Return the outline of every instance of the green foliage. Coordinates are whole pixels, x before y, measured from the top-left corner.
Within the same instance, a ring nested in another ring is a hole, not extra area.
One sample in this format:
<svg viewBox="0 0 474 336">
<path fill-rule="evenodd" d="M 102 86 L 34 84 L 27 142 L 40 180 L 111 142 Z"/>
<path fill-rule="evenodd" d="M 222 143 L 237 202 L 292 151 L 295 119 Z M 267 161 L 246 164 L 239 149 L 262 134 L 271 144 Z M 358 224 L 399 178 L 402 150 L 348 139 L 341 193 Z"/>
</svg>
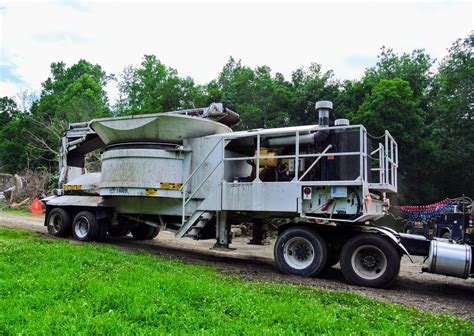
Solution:
<svg viewBox="0 0 474 336">
<path fill-rule="evenodd" d="M 181 109 L 198 107 L 205 102 L 204 91 L 203 87 L 196 86 L 191 78 L 180 78 L 176 70 L 165 66 L 153 55 L 145 55 L 140 67 L 128 66 L 122 74 L 122 80 L 119 84 L 119 88 L 121 96 L 116 107 L 116 113 L 119 115 L 127 115 L 156 113 Z"/>
<path fill-rule="evenodd" d="M 400 169 L 399 170 L 401 184 L 407 187 L 401 190 L 399 197 L 405 201 L 410 197 L 422 201 L 423 197 L 419 193 L 423 185 L 418 173 L 422 172 L 423 166 L 422 161 L 417 159 L 424 143 L 424 139 L 420 138 L 420 131 L 424 124 L 423 114 L 421 109 L 417 107 L 413 92 L 408 81 L 400 79 L 389 80 L 383 79 L 373 87 L 370 94 L 366 97 L 356 113 L 349 115 L 354 121 L 365 125 L 367 129 L 375 134 L 382 134 L 386 128 L 397 141 L 400 149 L 399 162 Z"/>
<path fill-rule="evenodd" d="M 474 188 L 474 162 L 473 158 L 474 148 L 474 59 L 473 55 L 474 39 L 474 33 L 466 38 L 456 41 L 451 48 L 449 54 L 442 62 L 435 78 L 432 101 L 433 119 L 430 124 L 433 131 L 433 137 L 438 149 L 436 153 L 438 164 L 433 167 L 434 182 L 443 181 L 439 184 L 438 195 L 454 196 L 462 194 L 471 195 Z"/>
<path fill-rule="evenodd" d="M 339 84 L 334 80 L 332 71 L 322 72 L 322 67 L 318 64 L 314 63 L 307 69 L 301 68 L 292 73 L 292 81 L 293 93 L 291 103 L 292 110 L 291 115 L 292 124 L 302 125 L 307 124 L 317 124 L 318 120 L 318 115 L 315 109 L 315 103 L 320 100 L 336 101 L 339 94 Z M 337 105 L 335 110 L 338 110 Z"/>
<path fill-rule="evenodd" d="M 21 119 L 21 114 L 17 107 L 17 105 L 14 100 L 8 97 L 2 97 L 0 100 L 0 171 L 8 171 L 14 167 L 24 164 L 24 160 L 20 159 L 16 156 L 14 161 L 10 153 L 17 151 L 19 144 L 14 141 L 17 139 L 12 139 L 12 134 L 14 138 L 15 132 L 21 132 L 22 130 L 20 119 Z"/>
<path fill-rule="evenodd" d="M 20 112 L 17 107 L 17 105 L 14 100 L 10 98 L 5 96 L 5 97 L 0 98 L 0 129 L 6 125 L 6 124 L 19 116 Z"/>
<path fill-rule="evenodd" d="M 29 151 L 27 150 L 29 143 L 28 139 L 25 135 L 25 130 L 32 127 L 31 116 L 19 114 L 18 116 L 10 120 L 4 127 L 0 128 L 0 166 L 3 171 L 14 173 L 28 168 L 31 165 L 38 164 L 41 162 L 35 157 L 31 157 Z"/>
<path fill-rule="evenodd" d="M 66 120 L 70 122 L 82 121 L 97 117 L 104 117 L 112 115 L 107 105 L 108 102 L 104 87 L 109 81 L 115 78 L 106 74 L 99 65 L 94 65 L 84 60 L 81 60 L 67 69 L 64 62 L 54 63 L 51 66 L 52 77 L 49 78 L 42 84 L 43 88 L 39 101 L 35 102 L 32 107 L 32 114 L 37 117 L 43 120 Z"/>
<path fill-rule="evenodd" d="M 69 122 L 85 121 L 95 118 L 111 116 L 104 87 L 114 77 L 106 75 L 99 65 L 94 65 L 84 60 L 80 61 L 68 68 L 63 62 L 51 64 L 51 71 L 52 76 L 42 83 L 43 88 L 40 98 L 33 103 L 29 113 L 21 113 L 17 111 L 11 100 L 2 99 L 0 106 L 1 112 L 0 123 L 5 120 L 4 116 L 8 115 L 7 123 L 0 124 L 0 156 L 4 170 L 10 172 L 18 172 L 25 169 L 47 169 L 52 171 L 57 169 L 57 163 L 59 140 L 62 132 L 66 129 Z"/>
<path fill-rule="evenodd" d="M 427 123 L 432 113 L 429 103 L 433 80 L 430 71 L 433 61 L 423 50 L 414 50 L 411 54 L 405 53 L 401 55 L 396 54 L 392 49 L 382 48 L 379 60 L 375 66 L 367 69 L 361 81 L 347 81 L 343 83 L 343 88 L 336 101 L 342 109 L 342 114 L 354 121 L 364 124 L 370 133 L 377 135 L 382 135 L 384 129 L 389 130 L 399 144 L 399 192 L 397 196 L 400 203 L 422 203 L 437 200 L 433 190 L 437 188 L 431 181 L 432 163 L 435 159 L 436 147 Z"/>
<path fill-rule="evenodd" d="M 423 113 L 427 113 L 427 108 L 429 96 L 429 91 L 432 80 L 430 70 L 433 62 L 427 53 L 421 50 L 415 50 L 410 54 L 405 53 L 401 55 L 396 54 L 392 49 L 383 47 L 378 58 L 379 59 L 375 66 L 367 69 L 361 80 L 349 81 L 344 81 L 339 95 L 335 99 L 336 106 L 341 115 L 353 116 L 373 90 L 382 80 L 393 80 L 400 79 L 407 82 L 412 91 L 412 98 L 417 106 L 422 109 Z"/>
<path fill-rule="evenodd" d="M 391 49 L 387 49 L 383 47 L 379 56 L 379 60 L 375 66 L 367 70 L 364 79 L 365 82 L 373 85 L 384 79 L 394 79 L 399 78 L 408 82 L 413 92 L 414 99 L 422 99 L 429 87 L 431 79 L 429 70 L 433 63 L 429 55 L 422 50 L 415 50 L 410 54 L 405 53 L 399 56 Z"/>
<path fill-rule="evenodd" d="M 393 80 L 381 80 L 372 90 L 367 96 L 357 112 L 350 116 L 355 122 L 364 124 L 369 130 L 378 134 L 382 134 L 385 129 L 389 129 L 401 147 L 412 145 L 417 136 L 417 131 L 421 126 L 423 121 L 413 99 L 413 92 L 408 82 L 400 79 Z"/>
<path fill-rule="evenodd" d="M 270 68 L 265 66 L 258 67 L 253 69 L 242 65 L 240 61 L 237 62 L 231 57 L 219 75 L 218 81 L 215 86 L 213 84 L 214 94 L 217 95 L 217 90 L 221 91 L 222 101 L 225 105 L 241 114 L 242 121 L 238 129 L 251 129 L 255 128 L 284 126 L 289 124 L 289 113 L 291 94 L 292 94 L 290 84 L 284 80 L 283 76 L 277 73 L 274 78 L 272 77 Z"/>
<path fill-rule="evenodd" d="M 442 334 L 471 335 L 474 329 L 473 323 L 447 316 L 438 316 L 397 305 L 390 305 L 352 294 L 322 291 L 298 286 L 245 282 L 236 278 L 218 275 L 214 268 L 184 264 L 178 261 L 143 254 L 123 252 L 109 246 L 73 244 L 69 242 L 37 238 L 31 234 L 0 228 L 0 334 L 191 334 L 313 334 Z"/>
<path fill-rule="evenodd" d="M 50 174 L 49 179 L 47 183 L 47 188 L 48 190 L 52 190 L 56 188 L 57 188 L 59 179 L 59 174 L 58 172 L 54 172 Z"/>
</svg>

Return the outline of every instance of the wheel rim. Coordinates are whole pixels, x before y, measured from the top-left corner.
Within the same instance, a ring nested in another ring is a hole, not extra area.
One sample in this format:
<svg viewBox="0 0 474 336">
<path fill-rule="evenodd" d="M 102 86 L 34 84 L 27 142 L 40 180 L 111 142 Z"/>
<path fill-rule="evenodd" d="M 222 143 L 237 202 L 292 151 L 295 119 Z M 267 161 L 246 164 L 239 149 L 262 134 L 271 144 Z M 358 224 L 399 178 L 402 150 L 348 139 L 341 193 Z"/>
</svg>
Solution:
<svg viewBox="0 0 474 336">
<path fill-rule="evenodd" d="M 85 238 L 89 232 L 90 228 L 90 224 L 87 218 L 85 217 L 79 217 L 81 218 L 77 219 L 74 229 L 76 236 L 80 238 Z"/>
<path fill-rule="evenodd" d="M 371 280 L 376 279 L 383 275 L 387 268 L 387 259 L 385 255 L 382 250 L 375 246 L 369 245 L 365 245 L 357 248 L 352 255 L 351 262 L 353 270 L 355 271 L 357 275 L 365 279 Z"/>
<path fill-rule="evenodd" d="M 300 237 L 296 237 L 290 239 L 284 246 L 283 250 L 283 254 L 285 262 L 290 266 L 295 269 L 303 269 L 311 265 L 314 260 L 314 249 L 311 243 L 307 239 Z"/>
<path fill-rule="evenodd" d="M 49 223 L 48 223 L 51 229 L 52 229 L 54 233 L 57 233 L 61 230 L 62 226 L 62 220 L 60 215 L 56 213 L 50 216 Z"/>
</svg>

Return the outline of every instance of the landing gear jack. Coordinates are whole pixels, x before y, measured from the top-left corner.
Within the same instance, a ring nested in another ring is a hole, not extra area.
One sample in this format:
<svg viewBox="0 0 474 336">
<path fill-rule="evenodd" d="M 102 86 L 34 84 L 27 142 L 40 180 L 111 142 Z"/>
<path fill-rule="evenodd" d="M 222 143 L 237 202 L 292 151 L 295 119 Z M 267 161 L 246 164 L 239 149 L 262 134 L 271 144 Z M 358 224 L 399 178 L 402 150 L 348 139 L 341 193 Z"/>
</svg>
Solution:
<svg viewBox="0 0 474 336">
<path fill-rule="evenodd" d="M 266 239 L 267 237 L 267 231 L 262 220 L 258 219 L 259 220 L 255 219 L 253 223 L 252 234 L 252 238 L 248 243 L 248 244 L 253 245 L 267 245 L 271 243 Z"/>
<path fill-rule="evenodd" d="M 216 213 L 217 219 L 216 234 L 216 238 L 217 236 L 216 242 L 212 248 L 212 249 L 224 251 L 231 251 L 236 249 L 234 248 L 230 248 L 229 246 L 231 242 L 232 234 L 231 236 L 230 225 L 227 221 L 227 211 L 221 211 Z"/>
</svg>

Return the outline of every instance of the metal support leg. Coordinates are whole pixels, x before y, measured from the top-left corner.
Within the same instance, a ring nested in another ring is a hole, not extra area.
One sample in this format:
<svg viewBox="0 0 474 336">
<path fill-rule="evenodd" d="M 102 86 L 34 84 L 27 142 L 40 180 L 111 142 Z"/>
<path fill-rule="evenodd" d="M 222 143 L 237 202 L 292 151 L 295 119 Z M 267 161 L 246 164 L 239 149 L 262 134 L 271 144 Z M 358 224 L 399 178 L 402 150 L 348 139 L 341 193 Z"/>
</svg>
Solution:
<svg viewBox="0 0 474 336">
<path fill-rule="evenodd" d="M 217 240 L 213 248 L 213 249 L 217 249 L 230 250 L 229 245 L 231 243 L 230 238 L 230 226 L 227 220 L 227 211 L 221 211 L 216 213 L 217 218 L 216 233 Z"/>
<path fill-rule="evenodd" d="M 267 231 L 262 219 L 254 219 L 253 222 L 252 234 L 252 238 L 248 243 L 248 244 L 255 245 L 262 245 L 269 244 L 269 243 L 266 239 L 266 235 Z"/>
</svg>

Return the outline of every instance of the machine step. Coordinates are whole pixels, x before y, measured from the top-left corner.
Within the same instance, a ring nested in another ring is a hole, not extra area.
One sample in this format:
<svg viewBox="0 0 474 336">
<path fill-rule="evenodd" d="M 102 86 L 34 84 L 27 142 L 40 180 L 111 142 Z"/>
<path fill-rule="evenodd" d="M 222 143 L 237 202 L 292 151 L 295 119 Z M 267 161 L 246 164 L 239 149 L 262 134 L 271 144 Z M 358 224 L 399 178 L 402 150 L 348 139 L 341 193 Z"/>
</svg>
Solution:
<svg viewBox="0 0 474 336">
<path fill-rule="evenodd" d="M 199 210 L 194 213 L 190 216 L 182 227 L 176 232 L 175 236 L 178 238 L 185 237 L 189 237 L 196 238 L 199 234 L 199 233 L 208 223 L 214 216 L 214 212 L 208 212 Z"/>
</svg>

